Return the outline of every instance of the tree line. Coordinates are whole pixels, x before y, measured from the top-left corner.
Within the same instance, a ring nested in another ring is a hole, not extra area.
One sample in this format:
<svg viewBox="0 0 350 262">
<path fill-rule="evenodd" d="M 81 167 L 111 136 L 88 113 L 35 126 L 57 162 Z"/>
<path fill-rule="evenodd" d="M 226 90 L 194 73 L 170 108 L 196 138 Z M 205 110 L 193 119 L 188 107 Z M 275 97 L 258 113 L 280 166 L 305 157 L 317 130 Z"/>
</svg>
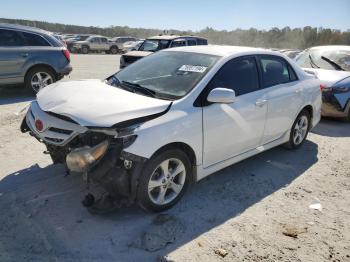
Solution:
<svg viewBox="0 0 350 262">
<path fill-rule="evenodd" d="M 238 45 L 259 47 L 278 48 L 283 48 L 304 49 L 308 47 L 319 45 L 350 45 L 350 30 L 344 31 L 320 27 L 318 28 L 307 26 L 303 28 L 295 28 L 285 27 L 281 29 L 276 27 L 269 30 L 260 30 L 253 28 L 247 30 L 237 29 L 229 31 L 225 30 L 216 30 L 210 27 L 204 29 L 199 31 L 191 31 L 169 30 L 164 31 L 159 29 L 133 28 L 125 26 L 111 26 L 107 27 L 81 26 L 47 22 L 16 19 L 10 19 L 0 18 L 0 22 L 5 23 L 12 23 L 36 27 L 53 32 L 67 33 L 94 34 L 103 35 L 108 37 L 123 36 L 134 36 L 140 38 L 145 38 L 156 35 L 166 33 L 185 35 L 195 35 L 207 38 L 210 44 L 215 44 Z"/>
</svg>

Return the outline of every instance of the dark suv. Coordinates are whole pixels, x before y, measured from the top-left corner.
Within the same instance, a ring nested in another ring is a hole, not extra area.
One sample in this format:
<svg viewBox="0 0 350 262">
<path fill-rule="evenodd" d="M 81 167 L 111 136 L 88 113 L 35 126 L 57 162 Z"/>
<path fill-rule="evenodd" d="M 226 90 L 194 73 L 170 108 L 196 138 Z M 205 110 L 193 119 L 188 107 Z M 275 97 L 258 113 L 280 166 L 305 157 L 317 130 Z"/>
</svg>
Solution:
<svg viewBox="0 0 350 262">
<path fill-rule="evenodd" d="M 123 68 L 132 63 L 142 58 L 162 49 L 176 47 L 187 46 L 204 45 L 208 45 L 207 39 L 195 36 L 189 36 L 167 35 L 160 35 L 158 36 L 154 36 L 146 39 L 137 51 L 132 51 L 125 54 L 121 56 L 120 61 L 120 68 Z"/>
<path fill-rule="evenodd" d="M 70 63 L 70 53 L 60 41 L 54 37 L 52 33 L 40 29 L 24 26 L 9 24 L 4 24 L 0 23 L 0 85 L 16 84 L 25 83 L 26 87 L 31 89 L 35 94 L 42 88 L 60 79 L 65 75 L 68 75 L 72 70 Z"/>
</svg>

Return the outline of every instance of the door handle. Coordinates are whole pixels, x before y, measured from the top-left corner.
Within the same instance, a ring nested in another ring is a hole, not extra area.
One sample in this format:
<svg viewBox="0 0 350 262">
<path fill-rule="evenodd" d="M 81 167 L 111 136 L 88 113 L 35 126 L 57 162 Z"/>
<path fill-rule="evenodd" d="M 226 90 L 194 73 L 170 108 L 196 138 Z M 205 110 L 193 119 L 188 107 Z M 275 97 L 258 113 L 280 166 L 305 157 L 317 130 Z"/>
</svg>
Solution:
<svg viewBox="0 0 350 262">
<path fill-rule="evenodd" d="M 28 57 L 28 53 L 22 53 L 21 56 L 24 57 Z"/>
<path fill-rule="evenodd" d="M 256 101 L 255 104 L 257 106 L 261 107 L 267 103 L 267 100 L 265 99 L 260 99 Z"/>
</svg>

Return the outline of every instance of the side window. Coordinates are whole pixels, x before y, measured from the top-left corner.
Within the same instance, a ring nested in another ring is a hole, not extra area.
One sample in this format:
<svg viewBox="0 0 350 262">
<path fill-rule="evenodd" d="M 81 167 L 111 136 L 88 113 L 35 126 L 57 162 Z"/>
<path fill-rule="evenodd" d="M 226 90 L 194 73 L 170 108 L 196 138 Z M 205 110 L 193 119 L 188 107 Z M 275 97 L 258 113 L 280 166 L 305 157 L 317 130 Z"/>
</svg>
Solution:
<svg viewBox="0 0 350 262">
<path fill-rule="evenodd" d="M 234 90 L 237 96 L 246 94 L 252 92 L 259 90 L 259 80 L 257 66 L 254 57 L 243 57 L 234 59 L 228 62 L 218 71 L 209 84 L 209 90 L 211 90 L 218 87 L 227 88 Z"/>
<path fill-rule="evenodd" d="M 186 46 L 186 40 L 184 39 L 179 39 L 175 40 L 172 42 L 171 47 L 177 47 Z"/>
<path fill-rule="evenodd" d="M 265 88 L 268 87 L 280 84 L 291 82 L 297 80 L 297 77 L 294 71 L 290 65 L 283 59 L 278 57 L 270 56 L 268 56 L 264 57 L 264 56 L 260 58 L 260 62 L 262 70 L 263 84 Z"/>
<path fill-rule="evenodd" d="M 204 39 L 198 38 L 197 41 L 197 45 L 208 45 L 208 43 L 206 39 Z"/>
<path fill-rule="evenodd" d="M 46 40 L 41 36 L 34 34 L 23 32 L 22 33 L 25 42 L 25 46 L 50 46 L 50 45 L 47 40 Z"/>
<path fill-rule="evenodd" d="M 3 47 L 11 47 L 22 46 L 24 45 L 23 40 L 19 34 L 15 31 L 10 30 L 0 29 L 0 46 Z"/>
<path fill-rule="evenodd" d="M 92 43 L 99 43 L 99 39 L 97 38 L 93 38 L 89 41 Z"/>
<path fill-rule="evenodd" d="M 107 43 L 107 39 L 105 38 L 100 38 L 102 44 L 103 43 Z"/>
<path fill-rule="evenodd" d="M 194 39 L 187 39 L 187 42 L 188 46 L 193 46 L 197 45 L 197 41 Z"/>
</svg>

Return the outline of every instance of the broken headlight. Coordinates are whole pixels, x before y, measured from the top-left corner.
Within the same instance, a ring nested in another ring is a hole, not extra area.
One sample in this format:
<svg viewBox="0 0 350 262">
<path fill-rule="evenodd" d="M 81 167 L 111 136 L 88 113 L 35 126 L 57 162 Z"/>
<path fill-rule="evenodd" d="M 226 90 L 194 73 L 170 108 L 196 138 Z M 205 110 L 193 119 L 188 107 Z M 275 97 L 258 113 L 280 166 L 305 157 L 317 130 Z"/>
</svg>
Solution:
<svg viewBox="0 0 350 262">
<path fill-rule="evenodd" d="M 102 157 L 107 150 L 108 148 L 109 142 L 106 140 L 93 147 L 86 146 L 72 150 L 67 156 L 66 159 L 66 163 L 69 170 L 77 172 L 83 172 L 87 171 L 88 168 L 90 164 L 91 164 Z"/>
</svg>

